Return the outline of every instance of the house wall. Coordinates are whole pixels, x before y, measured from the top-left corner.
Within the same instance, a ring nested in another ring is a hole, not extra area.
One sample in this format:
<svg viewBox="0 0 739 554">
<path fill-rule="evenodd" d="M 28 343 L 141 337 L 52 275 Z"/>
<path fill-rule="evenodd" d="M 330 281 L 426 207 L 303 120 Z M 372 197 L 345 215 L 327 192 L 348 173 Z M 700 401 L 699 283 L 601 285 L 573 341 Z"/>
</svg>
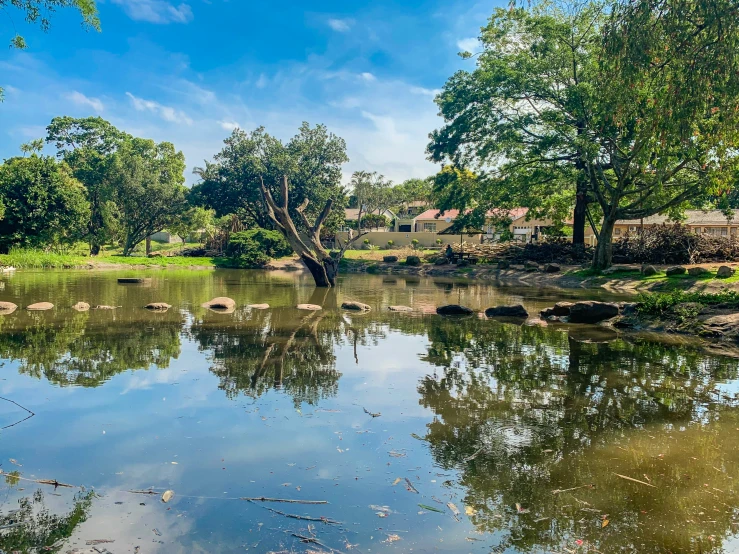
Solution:
<svg viewBox="0 0 739 554">
<path fill-rule="evenodd" d="M 163 243 L 171 243 L 180 242 L 179 238 L 165 231 L 161 231 L 153 234 L 150 236 L 151 240 L 156 242 Z"/>
<path fill-rule="evenodd" d="M 447 223 L 444 218 L 434 219 L 435 218 L 427 219 L 418 219 L 417 217 L 415 227 L 415 232 L 420 233 L 438 233 L 443 231 L 447 229 L 453 225 L 453 221 Z M 424 224 L 426 224 L 433 227 L 434 231 L 426 231 L 425 228 L 426 228 Z"/>
<path fill-rule="evenodd" d="M 413 239 L 419 240 L 419 246 L 426 247 L 438 247 L 436 240 L 441 238 L 442 244 L 460 244 L 460 235 L 439 235 L 436 233 L 417 233 L 379 232 L 371 232 L 364 235 L 354 243 L 356 248 L 361 248 L 362 244 L 365 239 L 369 240 L 371 245 L 381 247 L 387 246 L 387 241 L 392 240 L 395 246 L 410 246 Z M 463 242 L 480 244 L 481 236 L 473 236 L 463 235 L 461 238 Z M 338 232 L 337 237 L 344 243 L 348 238 L 348 233 Z"/>
</svg>

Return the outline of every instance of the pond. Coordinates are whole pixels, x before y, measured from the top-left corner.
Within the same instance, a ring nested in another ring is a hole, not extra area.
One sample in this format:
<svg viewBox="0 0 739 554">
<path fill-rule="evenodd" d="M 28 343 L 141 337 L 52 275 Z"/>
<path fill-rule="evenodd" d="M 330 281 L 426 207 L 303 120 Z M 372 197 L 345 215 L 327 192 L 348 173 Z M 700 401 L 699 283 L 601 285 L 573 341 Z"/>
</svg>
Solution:
<svg viewBox="0 0 739 554">
<path fill-rule="evenodd" d="M 451 319 L 434 315 L 436 305 L 457 303 L 480 309 L 503 303 L 522 303 L 533 313 L 564 298 L 594 297 L 597 293 L 492 287 L 470 282 L 395 276 L 343 276 L 337 290 L 316 290 L 301 275 L 242 271 L 183 271 L 127 272 L 26 271 L 2 278 L 0 298 L 23 306 L 44 300 L 56 304 L 50 312 L 28 312 L 22 308 L 0 318 L 0 551 L 120 553 L 353 552 L 631 552 L 676 553 L 737 552 L 739 523 L 739 360 L 708 354 L 697 345 L 566 325 L 524 325 L 473 318 Z M 200 305 L 216 296 L 231 296 L 239 305 L 232 314 L 213 313 Z M 373 311 L 360 316 L 338 308 L 345 298 L 369 303 Z M 78 301 L 121 307 L 80 313 L 70 307 Z M 117 278 L 136 274 L 152 278 L 143 285 L 118 285 Z M 141 307 L 156 300 L 173 305 L 166 313 L 150 313 Z M 321 304 L 324 310 L 310 313 L 294 308 L 300 302 Z M 389 312 L 389 305 L 412 305 L 414 314 Z M 246 308 L 253 303 L 270 303 L 268 311 Z M 175 492 L 166 504 L 161 499 L 166 490 Z M 262 497 L 299 502 L 261 501 Z"/>
</svg>

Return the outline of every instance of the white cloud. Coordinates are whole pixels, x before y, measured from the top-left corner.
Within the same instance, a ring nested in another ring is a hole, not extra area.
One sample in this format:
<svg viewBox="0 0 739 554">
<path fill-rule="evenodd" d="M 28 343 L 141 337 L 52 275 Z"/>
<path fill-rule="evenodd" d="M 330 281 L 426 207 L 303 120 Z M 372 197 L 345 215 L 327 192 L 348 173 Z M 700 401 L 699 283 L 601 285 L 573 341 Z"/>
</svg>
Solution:
<svg viewBox="0 0 739 554">
<path fill-rule="evenodd" d="M 426 96 L 433 98 L 437 96 L 441 91 L 440 89 L 429 89 L 422 87 L 415 86 L 411 86 L 409 90 L 411 93 Z"/>
<path fill-rule="evenodd" d="M 240 127 L 239 123 L 231 121 L 223 120 L 218 122 L 223 129 L 227 131 L 232 131 Z"/>
<path fill-rule="evenodd" d="M 468 38 L 464 38 L 457 41 L 457 47 L 462 51 L 466 51 L 474 53 L 479 46 L 479 42 L 478 38 L 474 37 L 470 37 Z"/>
<path fill-rule="evenodd" d="M 371 73 L 367 72 L 360 73 L 360 77 L 364 80 L 369 82 L 373 82 L 376 81 L 376 77 Z"/>
<path fill-rule="evenodd" d="M 163 119 L 170 122 L 190 125 L 194 122 L 185 113 L 169 106 L 162 105 L 155 101 L 142 99 L 135 96 L 129 92 L 125 93 L 131 100 L 133 107 L 138 111 L 149 111 L 157 114 Z"/>
<path fill-rule="evenodd" d="M 255 84 L 257 88 L 261 89 L 266 87 L 268 83 L 268 79 L 264 73 L 261 73 L 259 77 Z"/>
<path fill-rule="evenodd" d="M 188 4 L 182 3 L 176 6 L 164 0 L 112 0 L 113 3 L 121 6 L 129 17 L 135 20 L 144 21 L 160 24 L 175 23 L 187 23 L 193 19 L 193 12 Z"/>
<path fill-rule="evenodd" d="M 328 26 L 335 31 L 340 32 L 348 32 L 354 23 L 354 20 L 350 19 L 340 19 L 332 18 L 327 21 Z"/>
<path fill-rule="evenodd" d="M 88 107 L 97 113 L 101 113 L 104 109 L 104 105 L 101 100 L 92 97 L 88 97 L 82 93 L 74 91 L 66 95 L 66 98 L 76 104 L 83 107 Z"/>
</svg>

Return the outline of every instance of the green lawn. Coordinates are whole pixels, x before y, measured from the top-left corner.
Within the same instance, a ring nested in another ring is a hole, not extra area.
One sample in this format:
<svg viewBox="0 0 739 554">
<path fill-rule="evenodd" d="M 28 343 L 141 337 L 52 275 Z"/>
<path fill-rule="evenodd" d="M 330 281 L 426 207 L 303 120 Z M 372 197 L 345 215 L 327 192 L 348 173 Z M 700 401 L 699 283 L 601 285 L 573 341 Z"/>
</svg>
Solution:
<svg viewBox="0 0 739 554">
<path fill-rule="evenodd" d="M 135 256 L 125 257 L 119 254 L 102 254 L 96 257 L 85 256 L 77 254 L 60 254 L 35 250 L 26 250 L 14 249 L 8 254 L 0 255 L 0 264 L 22 269 L 71 268 L 83 268 L 98 265 L 112 264 L 131 265 L 144 265 L 149 267 L 184 266 L 216 266 L 218 260 L 214 258 L 200 258 L 176 256 L 150 258 Z"/>
</svg>

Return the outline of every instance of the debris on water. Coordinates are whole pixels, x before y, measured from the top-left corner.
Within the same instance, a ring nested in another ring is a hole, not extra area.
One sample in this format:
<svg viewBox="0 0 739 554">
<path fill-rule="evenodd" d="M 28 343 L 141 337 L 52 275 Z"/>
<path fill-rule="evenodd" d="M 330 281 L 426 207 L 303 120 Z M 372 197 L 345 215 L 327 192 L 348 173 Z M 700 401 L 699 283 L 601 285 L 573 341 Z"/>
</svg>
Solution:
<svg viewBox="0 0 739 554">
<path fill-rule="evenodd" d="M 656 486 L 646 482 L 630 477 L 616 473 L 613 474 L 623 479 L 627 480 L 647 486 L 654 488 L 658 488 Z"/>
<path fill-rule="evenodd" d="M 364 412 L 369 415 L 373 418 L 380 417 L 381 415 L 380 411 L 376 413 L 368 411 L 366 408 L 363 408 Z"/>
<path fill-rule="evenodd" d="M 425 441 L 425 439 L 417 434 L 415 433 L 411 433 L 410 435 L 411 437 L 421 441 Z"/>
<path fill-rule="evenodd" d="M 161 536 L 161 532 L 156 528 L 155 527 L 152 531 L 156 534 L 154 535 Z"/>
<path fill-rule="evenodd" d="M 388 454 L 392 457 L 401 458 L 401 457 L 405 457 L 408 455 L 405 453 L 393 451 L 390 451 Z"/>
<path fill-rule="evenodd" d="M 386 540 L 381 542 L 386 543 L 391 543 L 396 542 L 402 540 L 400 536 L 396 534 L 389 534 Z"/>
<path fill-rule="evenodd" d="M 384 506 L 371 504 L 369 508 L 376 512 L 381 512 L 387 514 L 392 513 L 392 511 L 388 506 Z"/>
<path fill-rule="evenodd" d="M 175 494 L 173 490 L 168 490 L 163 493 L 161 498 L 162 502 L 167 503 L 173 498 L 174 494 Z"/>
<path fill-rule="evenodd" d="M 413 492 L 414 493 L 419 494 L 419 492 L 413 485 L 410 480 L 406 477 L 405 479 L 406 483 L 406 488 L 409 492 Z"/>
<path fill-rule="evenodd" d="M 395 486 L 402 481 L 402 478 L 398 477 L 397 477 L 392 484 L 392 486 Z"/>
<path fill-rule="evenodd" d="M 95 539 L 93 540 L 88 540 L 86 541 L 86 545 L 90 546 L 94 545 L 110 543 L 114 543 L 115 541 L 116 540 L 106 539 Z"/>
<path fill-rule="evenodd" d="M 134 494 L 153 495 L 158 495 L 159 493 L 153 490 L 149 489 L 145 490 L 130 490 L 126 491 L 126 492 Z"/>
<path fill-rule="evenodd" d="M 607 519 L 603 519 L 602 523 L 601 528 L 604 528 L 609 525 L 609 520 Z"/>
<path fill-rule="evenodd" d="M 9 461 L 10 463 L 19 467 L 22 467 L 22 464 L 21 464 L 16 460 L 12 458 L 10 458 Z"/>
<path fill-rule="evenodd" d="M 445 511 L 441 509 L 439 509 L 435 507 L 423 504 L 418 504 L 419 507 L 425 510 L 426 510 L 438 513 L 445 513 Z"/>
<path fill-rule="evenodd" d="M 460 511 L 454 503 L 448 501 L 447 506 L 452 512 L 454 516 L 458 516 L 461 512 Z"/>
<path fill-rule="evenodd" d="M 519 514 L 524 514 L 529 512 L 529 510 L 522 507 L 521 504 L 517 503 L 516 504 L 516 509 Z"/>
<path fill-rule="evenodd" d="M 594 485 L 590 484 L 585 484 L 583 485 L 582 485 L 565 489 L 556 489 L 552 491 L 552 494 L 559 494 L 564 492 L 568 492 L 584 488 L 594 488 Z"/>
</svg>

